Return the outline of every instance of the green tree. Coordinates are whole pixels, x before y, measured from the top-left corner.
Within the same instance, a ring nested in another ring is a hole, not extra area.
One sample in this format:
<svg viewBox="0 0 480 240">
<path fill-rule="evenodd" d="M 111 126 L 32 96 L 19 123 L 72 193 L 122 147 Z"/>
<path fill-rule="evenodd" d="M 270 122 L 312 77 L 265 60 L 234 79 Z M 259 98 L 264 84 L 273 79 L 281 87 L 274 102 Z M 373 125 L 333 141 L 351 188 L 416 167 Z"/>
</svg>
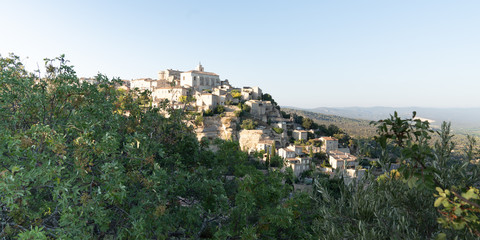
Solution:
<svg viewBox="0 0 480 240">
<path fill-rule="evenodd" d="M 380 163 L 384 164 L 394 160 L 402 164 L 399 177 L 403 179 L 410 188 L 426 189 L 437 197 L 434 206 L 439 208 L 442 216 L 437 219 L 444 226 L 459 230 L 467 229 L 472 235 L 480 236 L 480 221 L 480 197 L 477 189 L 473 186 L 477 185 L 480 178 L 480 168 L 478 164 L 473 164 L 468 161 L 468 150 L 466 157 L 467 161 L 453 159 L 450 155 L 453 148 L 451 141 L 450 124 L 443 123 L 441 130 L 436 133 L 441 137 L 433 149 L 429 143 L 432 131 L 429 127 L 429 123 L 415 118 L 416 113 L 409 119 L 401 119 L 396 112 L 390 118 L 375 122 L 379 135 L 375 138 L 383 150 Z M 397 155 L 392 155 L 386 151 L 389 142 L 393 143 L 394 148 L 399 150 Z M 447 235 L 442 233 L 441 238 Z M 393 157 L 398 159 L 388 159 Z"/>
<path fill-rule="evenodd" d="M 311 129 L 313 124 L 314 123 L 312 119 L 308 118 L 303 118 L 302 121 L 302 127 L 306 129 Z"/>
<path fill-rule="evenodd" d="M 275 141 L 274 141 L 271 148 L 272 148 L 271 153 L 272 156 L 276 156 L 276 145 Z"/>
</svg>

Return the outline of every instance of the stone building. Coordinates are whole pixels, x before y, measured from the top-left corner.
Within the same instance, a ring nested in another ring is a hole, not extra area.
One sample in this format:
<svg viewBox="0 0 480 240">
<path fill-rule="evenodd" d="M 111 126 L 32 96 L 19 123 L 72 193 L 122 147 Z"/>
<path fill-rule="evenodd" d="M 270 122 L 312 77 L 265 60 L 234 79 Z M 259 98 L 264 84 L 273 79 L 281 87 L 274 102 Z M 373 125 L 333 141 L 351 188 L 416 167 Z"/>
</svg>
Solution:
<svg viewBox="0 0 480 240">
<path fill-rule="evenodd" d="M 338 150 L 338 141 L 336 138 L 330 137 L 322 137 L 319 139 L 323 142 L 322 146 L 322 150 L 327 153 L 331 152 L 329 151 L 334 151 Z"/>
<path fill-rule="evenodd" d="M 195 70 L 192 70 L 180 73 L 180 85 L 186 87 L 191 87 L 198 91 L 201 91 L 205 89 L 211 89 L 215 87 L 221 86 L 221 83 L 219 75 L 209 72 L 205 72 L 203 67 L 200 63 Z"/>
<path fill-rule="evenodd" d="M 351 154 L 338 151 L 330 151 L 329 154 L 329 162 L 333 169 L 340 169 L 353 168 L 353 169 L 358 165 L 357 158 Z"/>
<path fill-rule="evenodd" d="M 133 89 L 137 88 L 141 91 L 148 90 L 153 90 L 153 88 L 157 87 L 157 83 L 155 80 L 148 78 L 143 78 L 139 79 L 135 79 L 130 81 L 130 88 Z"/>
<path fill-rule="evenodd" d="M 183 96 L 188 96 L 190 91 L 186 88 L 182 87 L 161 87 L 159 88 L 154 88 L 153 92 L 152 93 L 152 99 L 154 103 L 159 101 L 163 99 L 166 99 L 173 103 L 178 102 L 180 101 L 180 97 Z"/>
<path fill-rule="evenodd" d="M 196 99 L 196 106 L 197 106 L 199 110 L 206 110 L 210 109 L 211 110 L 217 106 L 218 104 L 219 96 L 215 95 L 211 93 L 198 93 L 198 91 L 195 97 Z"/>
<path fill-rule="evenodd" d="M 250 100 L 244 103 L 249 106 L 251 108 L 250 111 L 250 112 L 254 118 L 267 122 L 266 107 L 264 103 L 264 102 L 257 100 Z"/>
<path fill-rule="evenodd" d="M 288 167 L 292 168 L 293 172 L 297 177 L 301 175 L 301 173 L 310 169 L 310 158 L 304 157 L 296 157 L 294 158 L 287 158 L 286 161 L 286 167 Z"/>
<path fill-rule="evenodd" d="M 284 159 L 293 158 L 297 157 L 296 156 L 295 150 L 293 150 L 290 148 L 280 148 L 278 151 L 278 155 Z"/>
<path fill-rule="evenodd" d="M 158 75 L 158 80 L 163 80 L 168 82 L 172 82 L 175 80 L 180 80 L 180 75 L 182 72 L 178 70 L 166 69 L 168 70 L 160 71 Z"/>
<path fill-rule="evenodd" d="M 296 140 L 302 140 L 307 141 L 308 139 L 308 131 L 304 130 L 294 130 L 292 133 L 292 137 Z"/>
</svg>

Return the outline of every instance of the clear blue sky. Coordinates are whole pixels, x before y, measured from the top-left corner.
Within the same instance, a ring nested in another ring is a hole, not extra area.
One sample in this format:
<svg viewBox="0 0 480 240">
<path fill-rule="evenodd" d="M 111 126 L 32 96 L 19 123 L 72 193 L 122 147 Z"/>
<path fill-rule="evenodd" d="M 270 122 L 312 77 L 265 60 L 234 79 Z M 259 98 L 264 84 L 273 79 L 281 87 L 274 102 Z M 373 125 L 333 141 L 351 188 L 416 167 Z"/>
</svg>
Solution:
<svg viewBox="0 0 480 240">
<path fill-rule="evenodd" d="M 22 1 L 0 0 L 1 12 L 0 54 L 5 57 L 10 51 L 21 57 L 31 71 L 47 57 L 54 57 L 64 53 L 74 66 L 79 76 L 93 76 L 100 72 L 108 76 L 129 79 L 147 77 L 156 78 L 158 71 L 169 68 L 184 70 L 191 70 L 201 61 L 207 71 L 215 72 L 236 86 L 258 86 L 272 95 L 280 105 L 303 107 L 377 106 L 480 107 L 480 0 L 451 1 L 353 1 L 180 1 Z"/>
</svg>

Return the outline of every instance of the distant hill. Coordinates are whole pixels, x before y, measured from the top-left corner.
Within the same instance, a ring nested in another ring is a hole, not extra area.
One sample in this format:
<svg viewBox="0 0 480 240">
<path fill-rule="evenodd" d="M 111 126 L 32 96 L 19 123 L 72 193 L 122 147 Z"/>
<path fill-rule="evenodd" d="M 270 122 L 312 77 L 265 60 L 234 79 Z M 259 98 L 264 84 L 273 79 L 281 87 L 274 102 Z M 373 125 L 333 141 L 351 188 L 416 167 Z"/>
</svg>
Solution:
<svg viewBox="0 0 480 240">
<path fill-rule="evenodd" d="M 367 137 L 371 137 L 375 135 L 375 128 L 369 124 L 370 120 L 349 118 L 345 117 L 308 111 L 297 109 L 293 109 L 284 107 L 281 109 L 287 113 L 294 113 L 300 116 L 307 117 L 313 120 L 318 124 L 327 126 L 331 124 L 335 125 L 350 135 L 354 137 L 361 137 L 359 138 Z"/>
<path fill-rule="evenodd" d="M 443 121 L 452 122 L 452 127 L 456 132 L 480 136 L 480 108 L 434 108 L 412 107 L 392 108 L 394 107 L 351 107 L 337 108 L 319 107 L 312 109 L 301 109 L 301 110 L 331 115 L 335 115 L 349 118 L 371 120 L 377 120 L 386 118 L 396 110 L 401 117 L 411 117 L 413 111 L 417 111 L 417 117 L 433 120 L 432 125 L 434 127 L 440 126 Z M 300 108 L 292 108 L 296 110 Z"/>
</svg>

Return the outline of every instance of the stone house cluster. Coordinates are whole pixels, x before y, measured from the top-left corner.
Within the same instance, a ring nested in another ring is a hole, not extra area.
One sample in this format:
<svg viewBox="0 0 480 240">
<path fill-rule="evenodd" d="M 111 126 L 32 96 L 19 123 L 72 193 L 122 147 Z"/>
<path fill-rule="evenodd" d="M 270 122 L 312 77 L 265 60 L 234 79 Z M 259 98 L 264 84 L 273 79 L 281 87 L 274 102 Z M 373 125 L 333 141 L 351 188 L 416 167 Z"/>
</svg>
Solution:
<svg viewBox="0 0 480 240">
<path fill-rule="evenodd" d="M 230 102 L 235 104 L 241 101 L 260 100 L 262 95 L 262 90 L 258 87 L 251 87 L 235 88 L 231 86 L 228 80 L 221 80 L 218 74 L 211 72 L 206 72 L 200 63 L 195 70 L 183 71 L 169 69 L 159 72 L 158 79 L 152 79 L 148 78 L 136 79 L 130 81 L 130 88 L 133 89 L 137 88 L 142 91 L 147 90 L 152 91 L 153 106 L 157 106 L 163 100 L 167 99 L 174 108 L 181 108 L 188 107 L 198 111 L 213 109 L 219 105 L 225 105 Z M 232 92 L 239 92 L 234 97 Z"/>
<path fill-rule="evenodd" d="M 258 87 L 248 87 L 236 88 L 231 85 L 228 80 L 222 80 L 218 74 L 206 71 L 200 63 L 194 70 L 184 71 L 168 69 L 159 72 L 158 79 L 145 78 L 132 80 L 127 83 L 130 89 L 149 90 L 152 96 L 153 106 L 158 106 L 160 102 L 166 99 L 175 108 L 186 108 L 190 110 L 201 111 L 212 110 L 220 105 L 236 104 L 242 102 L 250 107 L 250 116 L 264 123 L 253 130 L 243 130 L 239 132 L 237 137 L 241 148 L 249 152 L 256 151 L 271 154 L 275 151 L 285 162 L 285 167 L 290 167 L 296 176 L 300 176 L 304 172 L 312 168 L 312 159 L 304 153 L 304 147 L 295 145 L 286 146 L 290 135 L 294 140 L 307 141 L 310 135 L 314 134 L 313 130 L 304 130 L 295 123 L 292 118 L 288 119 L 283 118 L 276 106 L 270 101 L 262 101 L 262 90 Z M 349 148 L 339 148 L 338 140 L 333 137 L 320 137 L 312 141 L 322 141 L 322 145 L 305 146 L 305 153 L 310 151 L 314 153 L 323 152 L 327 154 L 329 163 L 333 169 L 338 169 L 349 177 L 356 177 L 364 172 L 358 171 L 358 159 L 350 153 Z M 201 137 L 206 135 L 210 128 L 204 127 Z M 216 132 L 220 126 L 216 126 L 212 131 Z M 267 122 L 270 126 L 263 124 Z"/>
<path fill-rule="evenodd" d="M 301 146 L 291 145 L 289 146 L 284 148 L 280 148 L 278 151 L 278 155 L 284 159 L 286 163 L 286 167 L 291 167 L 295 175 L 298 177 L 301 173 L 306 171 L 310 169 L 311 159 L 311 158 L 306 156 L 303 152 L 303 147 Z"/>
<path fill-rule="evenodd" d="M 341 170 L 344 177 L 350 179 L 355 178 L 359 178 L 363 177 L 365 173 L 365 169 L 358 169 L 358 164 L 357 157 L 351 154 L 349 148 L 338 148 L 339 144 L 337 139 L 333 137 L 322 137 L 317 140 L 323 141 L 322 142 L 321 150 L 328 154 L 328 159 L 330 166 L 331 164 L 332 169 L 336 169 Z"/>
</svg>

